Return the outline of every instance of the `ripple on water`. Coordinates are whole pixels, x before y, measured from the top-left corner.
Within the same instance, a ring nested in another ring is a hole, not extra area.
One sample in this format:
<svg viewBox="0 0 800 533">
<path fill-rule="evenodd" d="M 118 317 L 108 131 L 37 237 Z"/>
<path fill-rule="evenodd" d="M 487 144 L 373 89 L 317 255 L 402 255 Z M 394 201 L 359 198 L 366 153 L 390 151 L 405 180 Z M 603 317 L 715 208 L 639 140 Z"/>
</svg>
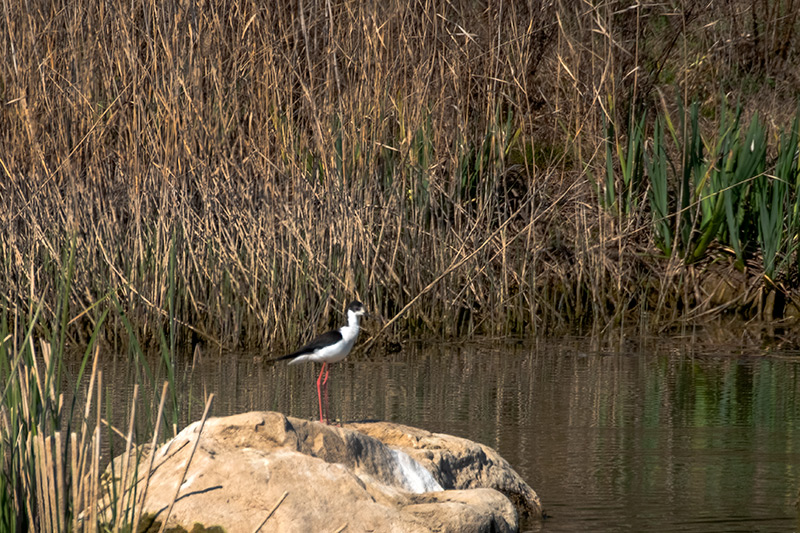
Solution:
<svg viewBox="0 0 800 533">
<path fill-rule="evenodd" d="M 567 339 L 557 342 L 455 346 L 450 344 L 405 347 L 402 352 L 383 356 L 358 354 L 333 366 L 330 375 L 331 415 L 346 420 L 384 419 L 469 438 L 495 447 L 537 491 L 551 519 L 524 526 L 537 531 L 786 531 L 798 528 L 794 505 L 799 484 L 800 446 L 800 366 L 791 358 L 750 357 L 739 349 L 726 356 L 719 349 L 710 357 L 676 347 L 674 341 L 635 344 L 641 351 L 602 355 L 587 341 Z M 303 418 L 317 417 L 316 381 L 319 365 L 267 365 L 244 353 L 241 357 L 208 357 L 197 369 L 176 368 L 183 422 L 200 417 L 204 394 L 215 392 L 214 415 L 220 416 L 253 409 L 272 409 Z M 131 374 L 126 364 L 107 368 L 103 379 L 120 391 L 130 390 Z M 129 395 L 119 394 L 119 424 L 123 426 Z M 671 347 L 668 354 L 657 347 Z"/>
</svg>

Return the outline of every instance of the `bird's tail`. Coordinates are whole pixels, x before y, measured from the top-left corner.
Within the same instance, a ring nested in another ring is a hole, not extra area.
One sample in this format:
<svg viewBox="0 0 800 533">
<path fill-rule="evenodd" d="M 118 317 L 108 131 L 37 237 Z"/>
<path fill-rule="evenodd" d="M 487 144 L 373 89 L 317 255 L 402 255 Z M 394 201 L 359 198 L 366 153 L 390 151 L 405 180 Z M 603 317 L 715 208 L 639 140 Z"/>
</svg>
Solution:
<svg viewBox="0 0 800 533">
<path fill-rule="evenodd" d="M 273 362 L 277 362 L 285 360 L 290 360 L 289 363 L 290 365 L 302 362 L 306 360 L 306 357 L 303 357 L 308 354 L 300 350 L 295 352 L 290 353 L 271 360 Z"/>
</svg>

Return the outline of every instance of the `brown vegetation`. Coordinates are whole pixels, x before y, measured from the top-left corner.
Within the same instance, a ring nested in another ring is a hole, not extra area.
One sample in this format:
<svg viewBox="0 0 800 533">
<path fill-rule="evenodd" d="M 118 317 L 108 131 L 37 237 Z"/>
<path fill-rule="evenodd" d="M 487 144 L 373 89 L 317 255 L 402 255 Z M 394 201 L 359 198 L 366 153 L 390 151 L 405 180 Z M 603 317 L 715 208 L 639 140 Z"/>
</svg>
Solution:
<svg viewBox="0 0 800 533">
<path fill-rule="evenodd" d="M 644 3 L 415 1 L 343 2 L 308 0 L 288 4 L 249 2 L 26 2 L 5 11 L 0 70 L 0 220 L 2 224 L 0 290 L 7 308 L 24 312 L 41 301 L 45 317 L 60 312 L 47 306 L 58 286 L 69 283 L 68 335 L 79 341 L 112 308 L 110 325 L 142 333 L 167 326 L 171 344 L 189 335 L 219 344 L 276 347 L 293 342 L 320 321 L 335 318 L 330 309 L 356 296 L 391 322 L 393 334 L 527 334 L 594 329 L 640 320 L 668 325 L 705 299 L 684 267 L 660 258 L 652 242 L 646 202 L 624 220 L 602 209 L 592 171 L 603 168 L 603 116 L 618 125 L 616 134 L 624 137 L 629 109 L 670 106 L 676 92 L 712 105 L 723 92 L 780 126 L 794 110 L 798 71 L 797 8 L 789 2 Z"/>
</svg>

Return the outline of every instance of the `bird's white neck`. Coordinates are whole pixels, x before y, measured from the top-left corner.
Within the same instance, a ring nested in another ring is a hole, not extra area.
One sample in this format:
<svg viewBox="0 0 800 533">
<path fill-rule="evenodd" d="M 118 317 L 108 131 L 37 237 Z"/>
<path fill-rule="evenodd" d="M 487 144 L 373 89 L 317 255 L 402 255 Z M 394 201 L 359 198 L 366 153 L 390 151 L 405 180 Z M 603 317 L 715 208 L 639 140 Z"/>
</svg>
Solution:
<svg viewBox="0 0 800 533">
<path fill-rule="evenodd" d="M 342 335 L 345 339 L 355 338 L 358 334 L 360 329 L 360 316 L 352 311 L 347 311 L 348 319 L 348 324 L 339 329 Z"/>
<path fill-rule="evenodd" d="M 348 311 L 348 327 L 357 330 L 360 328 L 360 315 L 352 311 Z"/>
</svg>

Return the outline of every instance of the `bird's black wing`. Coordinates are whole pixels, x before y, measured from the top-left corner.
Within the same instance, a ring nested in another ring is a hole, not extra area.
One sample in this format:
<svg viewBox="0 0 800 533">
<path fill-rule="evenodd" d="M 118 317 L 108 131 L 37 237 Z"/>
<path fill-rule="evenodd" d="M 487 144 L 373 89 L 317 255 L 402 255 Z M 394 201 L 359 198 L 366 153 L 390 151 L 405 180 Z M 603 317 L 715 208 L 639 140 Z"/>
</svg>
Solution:
<svg viewBox="0 0 800 533">
<path fill-rule="evenodd" d="M 315 338 L 310 342 L 294 352 L 275 359 L 276 361 L 288 359 L 292 359 L 299 356 L 312 353 L 314 351 L 342 340 L 342 335 L 337 329 L 323 334 Z"/>
</svg>

